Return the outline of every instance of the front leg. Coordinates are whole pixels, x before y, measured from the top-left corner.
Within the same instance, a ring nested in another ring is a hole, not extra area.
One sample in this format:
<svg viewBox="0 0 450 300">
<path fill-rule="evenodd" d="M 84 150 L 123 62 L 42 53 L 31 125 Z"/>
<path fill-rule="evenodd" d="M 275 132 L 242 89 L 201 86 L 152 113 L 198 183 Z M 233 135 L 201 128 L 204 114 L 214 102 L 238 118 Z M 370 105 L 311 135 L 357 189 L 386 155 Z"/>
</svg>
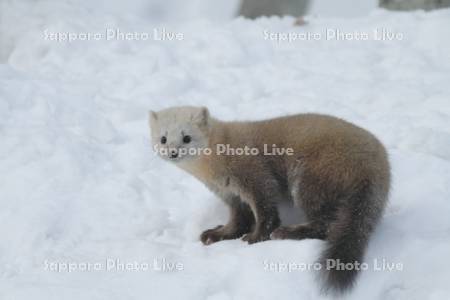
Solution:
<svg viewBox="0 0 450 300">
<path fill-rule="evenodd" d="M 243 196 L 243 200 L 249 203 L 255 217 L 255 225 L 253 231 L 244 236 L 242 240 L 246 241 L 250 244 L 271 239 L 270 235 L 275 229 L 279 227 L 281 223 L 277 207 L 275 201 L 279 195 L 278 194 L 278 190 L 276 185 L 271 186 L 270 184 L 263 184 L 256 186 L 252 189 L 247 190 Z"/>
<path fill-rule="evenodd" d="M 229 222 L 225 225 L 220 225 L 214 228 L 205 231 L 201 234 L 200 239 L 204 245 L 208 245 L 223 240 L 234 239 L 238 238 L 247 233 L 250 232 L 254 223 L 254 217 L 252 212 L 250 208 L 246 203 L 242 202 L 238 196 L 229 196 L 224 199 L 226 204 L 228 204 L 230 209 L 230 218 Z"/>
</svg>

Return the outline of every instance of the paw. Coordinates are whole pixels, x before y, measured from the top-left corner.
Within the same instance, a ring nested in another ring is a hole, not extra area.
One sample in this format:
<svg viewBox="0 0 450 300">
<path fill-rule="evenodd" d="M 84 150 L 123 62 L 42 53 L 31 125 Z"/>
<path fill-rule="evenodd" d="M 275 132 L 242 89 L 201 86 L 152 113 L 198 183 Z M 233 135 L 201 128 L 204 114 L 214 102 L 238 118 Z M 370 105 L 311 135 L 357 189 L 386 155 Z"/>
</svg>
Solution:
<svg viewBox="0 0 450 300">
<path fill-rule="evenodd" d="M 270 239 L 268 235 L 256 233 L 250 233 L 243 236 L 242 240 L 248 242 L 248 244 L 253 244 L 259 242 L 265 241 Z"/>
<path fill-rule="evenodd" d="M 220 225 L 216 227 L 215 228 L 204 231 L 200 236 L 200 238 L 201 242 L 205 245 L 209 245 L 222 240 L 224 239 L 223 233 L 221 229 L 225 226 L 222 225 Z"/>
<path fill-rule="evenodd" d="M 270 239 L 275 240 L 280 240 L 288 238 L 289 234 L 289 230 L 285 227 L 284 227 L 281 226 L 276 229 L 270 234 Z"/>
</svg>

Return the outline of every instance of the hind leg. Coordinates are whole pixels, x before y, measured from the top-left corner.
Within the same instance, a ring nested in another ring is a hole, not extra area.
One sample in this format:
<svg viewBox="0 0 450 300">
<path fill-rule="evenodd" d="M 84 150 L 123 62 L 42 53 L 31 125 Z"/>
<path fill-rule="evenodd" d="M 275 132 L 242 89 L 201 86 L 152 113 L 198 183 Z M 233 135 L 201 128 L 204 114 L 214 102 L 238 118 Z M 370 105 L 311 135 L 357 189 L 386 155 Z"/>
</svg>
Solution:
<svg viewBox="0 0 450 300">
<path fill-rule="evenodd" d="M 270 236 L 271 239 L 291 239 L 295 240 L 308 239 L 321 239 L 323 240 L 327 238 L 327 226 L 320 222 L 312 222 L 310 223 L 302 224 L 285 226 L 281 226 L 274 230 Z"/>
<path fill-rule="evenodd" d="M 308 239 L 317 239 L 326 240 L 328 237 L 329 225 L 335 218 L 336 205 L 334 201 L 330 201 L 330 196 L 326 184 L 325 186 L 318 180 L 308 180 L 308 178 L 302 177 L 301 180 L 297 180 L 292 186 L 291 195 L 295 205 L 301 207 L 307 219 L 307 223 L 285 226 L 281 226 L 274 231 L 271 235 L 271 239 L 291 239 L 295 240 Z M 305 172 L 303 169 L 303 176 Z"/>
</svg>

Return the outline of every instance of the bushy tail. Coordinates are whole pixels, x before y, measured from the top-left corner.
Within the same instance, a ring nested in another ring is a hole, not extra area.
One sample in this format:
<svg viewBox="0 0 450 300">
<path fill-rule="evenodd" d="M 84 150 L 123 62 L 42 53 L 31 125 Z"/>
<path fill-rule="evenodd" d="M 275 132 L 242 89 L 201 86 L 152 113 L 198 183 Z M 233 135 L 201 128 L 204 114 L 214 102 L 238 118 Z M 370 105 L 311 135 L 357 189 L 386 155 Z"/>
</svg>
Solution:
<svg viewBox="0 0 450 300">
<path fill-rule="evenodd" d="M 337 220 L 330 226 L 330 230 L 328 234 L 328 244 L 321 256 L 320 261 L 322 265 L 322 273 L 323 291 L 327 293 L 331 292 L 337 294 L 342 294 L 349 290 L 353 285 L 363 262 L 364 255 L 368 242 L 369 237 L 381 215 L 384 208 L 387 196 L 383 188 L 377 190 L 377 188 L 369 182 L 364 182 L 342 208 L 338 212 Z"/>
</svg>

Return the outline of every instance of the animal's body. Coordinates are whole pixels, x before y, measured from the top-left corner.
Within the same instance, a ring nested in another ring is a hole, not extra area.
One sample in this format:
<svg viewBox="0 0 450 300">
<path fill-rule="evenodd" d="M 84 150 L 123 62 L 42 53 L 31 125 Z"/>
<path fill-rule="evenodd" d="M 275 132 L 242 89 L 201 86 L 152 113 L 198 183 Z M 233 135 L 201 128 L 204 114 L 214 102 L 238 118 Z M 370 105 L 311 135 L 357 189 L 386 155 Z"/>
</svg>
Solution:
<svg viewBox="0 0 450 300">
<path fill-rule="evenodd" d="M 206 108 L 190 107 L 176 107 L 157 112 L 150 112 L 150 122 L 153 142 L 159 149 L 170 148 L 168 153 L 160 155 L 198 178 L 230 207 L 230 219 L 228 223 L 203 232 L 199 238 L 206 245 L 222 240 L 241 238 L 250 244 L 271 239 L 322 239 L 329 242 L 320 259 L 323 264 L 325 289 L 342 292 L 351 287 L 357 274 L 357 270 L 326 270 L 326 260 L 335 260 L 344 263 L 361 263 L 369 238 L 381 216 L 387 201 L 390 183 L 390 167 L 385 149 L 375 136 L 363 129 L 343 120 L 330 116 L 314 114 L 301 114 L 254 122 L 223 122 L 211 117 Z M 302 209 L 307 219 L 307 223 L 281 227 L 277 204 L 282 200 L 289 200 Z M 231 149 L 247 147 L 260 149 L 259 155 L 226 155 L 217 153 L 218 145 L 228 145 Z M 292 149 L 291 155 L 264 155 L 264 147 L 270 148 L 275 144 L 277 148 Z M 210 154 L 180 155 L 182 151 L 193 147 L 208 148 L 212 150 Z"/>
</svg>

